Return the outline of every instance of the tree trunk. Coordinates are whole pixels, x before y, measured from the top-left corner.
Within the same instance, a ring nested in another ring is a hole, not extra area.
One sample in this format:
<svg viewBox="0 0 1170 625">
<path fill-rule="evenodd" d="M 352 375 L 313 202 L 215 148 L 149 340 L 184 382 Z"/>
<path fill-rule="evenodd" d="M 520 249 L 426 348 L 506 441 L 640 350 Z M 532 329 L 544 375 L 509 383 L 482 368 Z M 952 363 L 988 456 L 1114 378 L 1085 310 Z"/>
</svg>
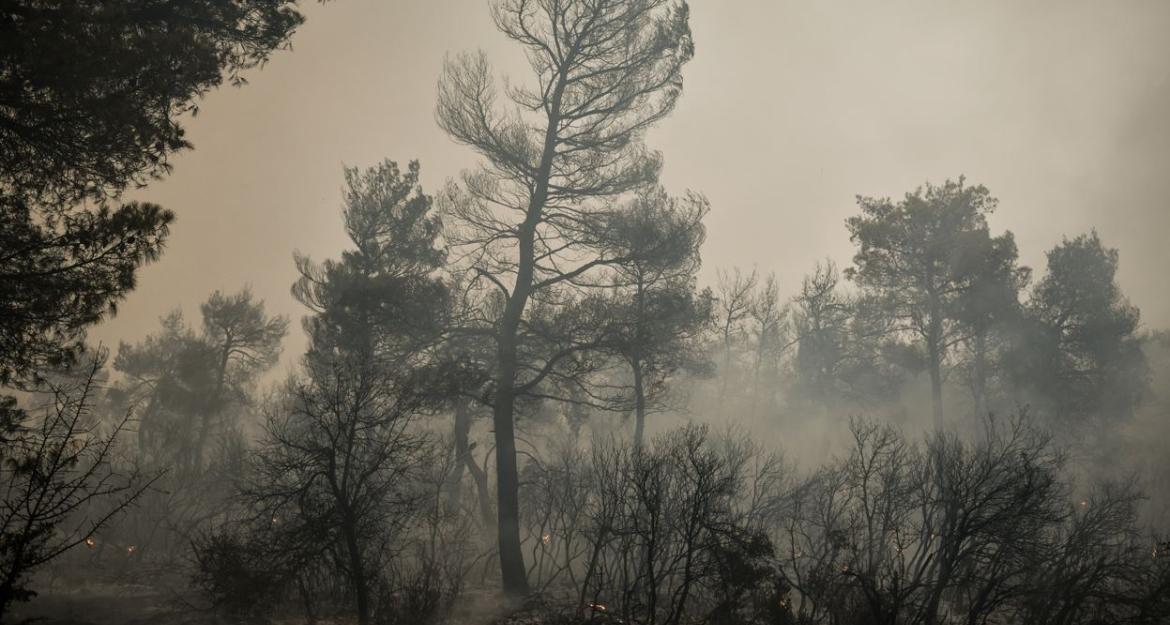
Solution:
<svg viewBox="0 0 1170 625">
<path fill-rule="evenodd" d="M 448 503 L 455 506 L 459 493 L 459 487 L 465 470 L 470 473 L 476 488 L 477 499 L 481 517 L 485 527 L 495 526 L 495 520 L 490 504 L 490 495 L 488 487 L 486 471 L 477 465 L 472 453 L 469 437 L 473 414 L 470 400 L 460 400 L 455 409 L 454 444 L 455 463 L 454 472 L 448 486 Z"/>
<path fill-rule="evenodd" d="M 942 384 L 942 326 L 941 313 L 937 310 L 937 306 L 932 305 L 926 339 L 929 363 L 929 370 L 931 385 L 933 420 L 936 431 L 942 431 L 944 423 Z"/>
<path fill-rule="evenodd" d="M 456 505 L 459 497 L 460 486 L 465 469 L 466 461 L 470 455 L 469 440 L 469 432 L 471 424 L 471 414 L 467 400 L 459 399 L 456 404 L 454 413 L 453 436 L 453 460 L 452 473 L 448 479 L 447 487 L 448 505 Z"/>
<path fill-rule="evenodd" d="M 976 417 L 981 418 L 987 415 L 987 358 L 986 333 L 978 332 L 975 336 L 972 388 Z"/>
<path fill-rule="evenodd" d="M 936 430 L 943 430 L 943 425 L 944 415 L 942 403 L 942 392 L 941 359 L 936 348 L 931 347 L 929 351 L 930 360 L 929 364 L 930 370 L 932 405 L 933 423 Z"/>
<path fill-rule="evenodd" d="M 204 450 L 210 434 L 213 420 L 221 410 L 222 397 L 226 383 L 226 370 L 230 360 L 232 345 L 231 340 L 227 339 L 223 348 L 217 374 L 217 379 L 214 394 L 204 412 L 195 449 L 193 451 L 193 457 L 191 463 L 193 469 L 197 471 L 202 470 Z"/>
<path fill-rule="evenodd" d="M 522 313 L 531 288 L 533 267 L 532 256 L 533 241 L 522 234 L 520 239 L 521 259 L 516 286 L 505 309 L 497 340 L 497 357 L 498 367 L 495 393 L 493 399 L 493 423 L 496 448 L 497 486 L 497 533 L 503 588 L 506 595 L 525 596 L 530 592 L 521 547 L 519 515 L 518 476 L 514 424 L 514 410 L 516 385 L 518 331 Z"/>
<path fill-rule="evenodd" d="M 16 600 L 15 593 L 16 582 L 21 574 L 27 572 L 25 567 L 20 560 L 19 551 L 18 554 L 9 565 L 9 570 L 3 581 L 0 585 L 0 619 L 4 619 L 7 615 L 12 603 Z M 6 621 L 0 620 L 0 622 L 8 622 Z"/>
<path fill-rule="evenodd" d="M 344 523 L 343 531 L 350 562 L 350 571 L 352 584 L 355 594 L 356 605 L 359 625 L 369 625 L 371 621 L 369 593 L 369 584 L 365 573 L 360 546 L 358 541 L 354 525 L 352 521 Z"/>
<path fill-rule="evenodd" d="M 521 546 L 519 517 L 518 476 L 514 428 L 514 398 L 512 386 L 502 381 L 496 393 L 493 419 L 495 431 L 498 499 L 497 526 L 499 553 L 504 593 L 515 596 L 527 596 L 529 589 Z M 515 367 L 514 337 L 511 341 L 501 341 L 501 353 L 506 345 L 511 345 L 511 358 L 501 357 L 501 379 L 506 375 L 508 381 L 512 380 Z"/>
<path fill-rule="evenodd" d="M 530 592 L 521 547 L 518 494 L 518 474 L 514 427 L 514 407 L 516 395 L 517 349 L 519 327 L 529 298 L 532 294 L 536 263 L 535 254 L 536 231 L 548 198 L 549 183 L 557 147 L 561 100 L 566 84 L 562 73 L 552 91 L 541 159 L 523 222 L 517 230 L 518 255 L 514 287 L 508 298 L 497 332 L 497 368 L 496 387 L 493 399 L 493 419 L 497 465 L 497 528 L 503 588 L 505 593 L 514 596 L 525 596 Z"/>
<path fill-rule="evenodd" d="M 724 327 L 724 362 L 722 370 L 720 373 L 720 386 L 717 416 L 722 417 L 724 413 L 724 407 L 726 403 L 727 388 L 730 374 L 731 352 L 731 338 L 730 319 Z"/>
<path fill-rule="evenodd" d="M 949 589 L 954 568 L 954 564 L 947 547 L 944 547 L 942 558 L 938 566 L 938 573 L 933 582 L 933 586 L 928 597 L 925 608 L 924 623 L 928 625 L 936 625 L 940 623 L 939 612 L 943 594 Z M 943 537 L 943 540 L 950 540 L 950 537 Z"/>
<path fill-rule="evenodd" d="M 641 449 L 643 444 L 646 409 L 646 404 L 643 380 L 642 364 L 640 360 L 634 359 L 632 366 L 634 377 L 635 409 L 635 423 L 634 444 L 636 449 Z"/>
</svg>

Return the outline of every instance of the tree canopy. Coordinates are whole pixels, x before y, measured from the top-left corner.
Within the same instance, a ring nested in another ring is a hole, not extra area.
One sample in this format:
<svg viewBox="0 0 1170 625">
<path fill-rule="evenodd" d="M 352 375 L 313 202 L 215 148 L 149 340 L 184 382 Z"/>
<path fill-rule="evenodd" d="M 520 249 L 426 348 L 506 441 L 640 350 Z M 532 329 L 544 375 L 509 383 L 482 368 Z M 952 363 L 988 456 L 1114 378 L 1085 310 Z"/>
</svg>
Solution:
<svg viewBox="0 0 1170 625">
<path fill-rule="evenodd" d="M 993 284 L 1011 284 L 1010 279 L 998 276 L 1014 271 L 1008 261 L 1014 261 L 1014 245 L 1008 232 L 1002 241 L 992 237 L 985 219 L 998 203 L 982 185 L 971 186 L 961 177 L 956 181 L 948 180 L 938 186 L 930 184 L 906 195 L 902 201 L 857 197 L 861 214 L 846 220 L 851 239 L 858 247 L 853 266 L 845 273 L 861 286 L 879 295 L 897 322 L 897 329 L 915 336 L 925 348 L 931 381 L 935 425 L 941 428 L 943 416 L 942 394 L 944 361 L 950 349 L 966 338 L 969 327 L 959 323 L 960 318 L 972 315 L 972 301 Z"/>
<path fill-rule="evenodd" d="M 285 45 L 302 19 L 294 0 L 198 0 L 162 3 L 149 0 L 77 1 L 13 0 L 0 4 L 0 293 L 0 384 L 38 384 L 42 368 L 70 364 L 77 358 L 86 328 L 116 310 L 117 303 L 135 286 L 136 269 L 160 255 L 174 217 L 171 212 L 151 203 L 114 204 L 124 190 L 141 186 L 170 171 L 169 155 L 191 146 L 183 132 L 182 117 L 197 112 L 197 99 L 225 81 L 241 85 L 244 71 L 265 62 L 273 51 Z"/>
</svg>

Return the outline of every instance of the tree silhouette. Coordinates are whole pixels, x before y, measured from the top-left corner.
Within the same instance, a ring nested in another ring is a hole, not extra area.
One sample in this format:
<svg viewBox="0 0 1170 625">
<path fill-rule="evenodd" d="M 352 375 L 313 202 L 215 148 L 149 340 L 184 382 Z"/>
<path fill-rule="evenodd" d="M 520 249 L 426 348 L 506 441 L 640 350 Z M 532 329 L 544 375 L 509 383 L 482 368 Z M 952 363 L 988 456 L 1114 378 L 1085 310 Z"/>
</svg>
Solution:
<svg viewBox="0 0 1170 625">
<path fill-rule="evenodd" d="M 284 45 L 302 19 L 291 0 L 196 0 L 173 3 L 86 0 L 60 3 L 15 0 L 0 7 L 0 294 L 0 384 L 37 385 L 41 368 L 71 364 L 80 353 L 86 327 L 102 319 L 135 285 L 135 269 L 159 256 L 174 217 L 170 212 L 149 203 L 112 204 L 126 188 L 139 187 L 171 170 L 168 156 L 188 147 L 179 118 L 197 111 L 197 99 L 226 80 L 241 85 L 244 71 L 265 61 L 274 50 Z"/>
<path fill-rule="evenodd" d="M 462 192 L 451 198 L 451 214 L 462 228 L 455 242 L 466 249 L 475 274 L 498 289 L 504 304 L 492 327 L 496 349 L 492 400 L 499 490 L 498 531 L 504 587 L 511 594 L 525 594 L 528 590 L 521 548 L 514 414 L 517 397 L 532 389 L 584 347 L 576 341 L 552 341 L 560 346 L 544 363 L 522 363 L 523 345 L 530 333 L 531 302 L 548 298 L 553 291 L 593 286 L 601 270 L 627 260 L 609 255 L 604 244 L 604 225 L 610 212 L 605 201 L 655 182 L 662 159 L 642 146 L 643 131 L 671 112 L 682 87 L 681 67 L 693 54 L 686 5 L 660 0 L 612 2 L 503 0 L 493 4 L 492 14 L 498 28 L 524 49 L 538 82 L 534 88 L 509 86 L 506 93 L 513 106 L 500 105 L 485 55 L 463 55 L 447 61 L 439 87 L 438 122 L 454 139 L 475 149 L 487 160 L 482 168 L 463 177 Z"/>
<path fill-rule="evenodd" d="M 1140 313 L 1124 296 L 1116 279 L 1119 256 L 1117 250 L 1105 247 L 1096 232 L 1063 241 L 1047 253 L 1047 272 L 1036 286 L 1029 304 L 1029 316 L 1010 357 L 1012 371 L 1020 386 L 1038 394 L 1045 405 L 1060 415 L 1080 419 L 1090 416 L 1129 416 L 1141 397 L 1147 384 L 1147 369 L 1137 335 Z"/>
<path fill-rule="evenodd" d="M 631 258 L 630 262 L 616 268 L 609 314 L 618 328 L 614 351 L 626 362 L 632 374 L 635 424 L 634 445 L 642 445 L 646 414 L 654 408 L 664 393 L 667 380 L 680 370 L 701 374 L 711 369 L 711 364 L 699 348 L 699 337 L 711 324 L 712 298 L 709 292 L 699 292 L 695 284 L 695 274 L 699 267 L 699 248 L 705 236 L 702 220 L 708 210 L 707 201 L 702 197 L 670 198 L 661 188 L 652 188 L 643 193 L 624 211 L 616 215 L 612 223 L 617 255 Z"/>
<path fill-rule="evenodd" d="M 854 257 L 854 266 L 846 270 L 846 275 L 882 298 L 898 323 L 898 328 L 920 340 L 925 348 L 932 393 L 933 416 L 936 427 L 943 426 L 943 366 L 949 350 L 966 337 L 966 328 L 957 322 L 961 305 L 983 280 L 978 271 L 997 267 L 982 260 L 982 256 L 996 251 L 986 223 L 986 215 L 994 210 L 996 201 L 984 186 L 969 186 L 961 176 L 958 181 L 946 181 L 940 186 L 929 185 L 907 194 L 902 201 L 857 197 L 861 214 L 847 219 L 851 240 L 860 247 Z"/>
</svg>

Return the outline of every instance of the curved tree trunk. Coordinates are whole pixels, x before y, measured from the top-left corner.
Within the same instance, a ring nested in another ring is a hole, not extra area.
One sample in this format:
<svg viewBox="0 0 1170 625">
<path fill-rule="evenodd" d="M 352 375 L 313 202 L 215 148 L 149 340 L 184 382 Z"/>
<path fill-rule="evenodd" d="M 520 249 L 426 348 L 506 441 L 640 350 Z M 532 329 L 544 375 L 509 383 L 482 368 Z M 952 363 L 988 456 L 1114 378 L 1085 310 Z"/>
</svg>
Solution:
<svg viewBox="0 0 1170 625">
<path fill-rule="evenodd" d="M 497 332 L 497 368 L 496 387 L 493 399 L 493 420 L 496 448 L 497 472 L 497 508 L 499 551 L 504 593 L 514 596 L 524 596 L 530 592 L 521 546 L 519 515 L 518 474 L 514 426 L 514 407 L 516 396 L 517 352 L 520 326 L 528 300 L 532 294 L 536 266 L 535 249 L 536 229 L 548 198 L 549 184 L 558 140 L 559 114 L 566 78 L 562 75 L 553 90 L 550 101 L 542 155 L 524 220 L 517 229 L 518 262 L 514 287 L 508 298 Z"/>
<path fill-rule="evenodd" d="M 454 439 L 454 471 L 448 485 L 449 504 L 456 505 L 460 487 L 465 470 L 469 473 L 475 485 L 481 519 L 487 528 L 495 525 L 494 515 L 491 506 L 486 471 L 477 464 L 473 456 L 470 441 L 470 431 L 473 415 L 470 401 L 460 401 L 455 410 Z"/>
<path fill-rule="evenodd" d="M 447 481 L 447 491 L 448 505 L 452 506 L 457 505 L 459 497 L 462 479 L 470 452 L 469 434 L 471 423 L 471 415 L 467 400 L 461 399 L 456 402 L 454 414 L 452 453 L 452 472 Z"/>
</svg>

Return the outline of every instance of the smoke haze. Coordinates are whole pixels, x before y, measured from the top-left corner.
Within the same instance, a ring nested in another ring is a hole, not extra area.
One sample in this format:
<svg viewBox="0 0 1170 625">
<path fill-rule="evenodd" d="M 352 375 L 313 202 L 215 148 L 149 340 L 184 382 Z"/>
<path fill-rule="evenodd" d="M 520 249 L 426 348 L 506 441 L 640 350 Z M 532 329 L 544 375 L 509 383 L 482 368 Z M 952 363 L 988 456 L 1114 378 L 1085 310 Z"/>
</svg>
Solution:
<svg viewBox="0 0 1170 625">
<path fill-rule="evenodd" d="M 991 230 L 1015 232 L 1023 263 L 1042 274 L 1045 249 L 1095 227 L 1106 244 L 1121 250 L 1120 282 L 1150 328 L 1170 326 L 1170 291 L 1164 288 L 1170 249 L 1163 241 L 1170 228 L 1170 42 L 1170 4 L 1154 0 L 1111 3 L 1080 1 L 949 3 L 800 2 L 769 0 L 697 0 L 691 4 L 697 55 L 687 68 L 685 94 L 674 114 L 651 132 L 646 143 L 666 155 L 663 183 L 669 188 L 702 190 L 712 203 L 701 278 L 710 284 L 716 267 L 741 266 L 776 272 L 783 291 L 792 292 L 817 260 L 829 257 L 846 266 L 854 253 L 843 224 L 856 210 L 854 195 L 897 197 L 923 183 L 965 175 L 1001 200 Z M 367 166 L 385 158 L 422 161 L 422 185 L 432 190 L 474 163 L 473 153 L 453 143 L 433 122 L 435 87 L 445 53 L 482 47 L 499 73 L 523 81 L 529 72 L 517 48 L 496 31 L 482 3 L 471 0 L 349 0 L 304 7 L 308 22 L 296 33 L 293 52 L 278 53 L 262 70 L 249 72 L 247 88 L 212 91 L 187 129 L 196 149 L 174 157 L 175 173 L 136 195 L 173 209 L 179 217 L 162 261 L 143 270 L 136 294 L 90 336 L 110 344 L 141 339 L 179 302 L 190 317 L 204 293 L 250 284 L 271 310 L 298 319 L 305 311 L 287 292 L 296 275 L 289 250 L 297 249 L 317 258 L 334 256 L 346 243 L 339 219 L 341 166 Z M 295 330 L 284 347 L 286 365 L 303 352 L 304 336 Z"/>
</svg>

